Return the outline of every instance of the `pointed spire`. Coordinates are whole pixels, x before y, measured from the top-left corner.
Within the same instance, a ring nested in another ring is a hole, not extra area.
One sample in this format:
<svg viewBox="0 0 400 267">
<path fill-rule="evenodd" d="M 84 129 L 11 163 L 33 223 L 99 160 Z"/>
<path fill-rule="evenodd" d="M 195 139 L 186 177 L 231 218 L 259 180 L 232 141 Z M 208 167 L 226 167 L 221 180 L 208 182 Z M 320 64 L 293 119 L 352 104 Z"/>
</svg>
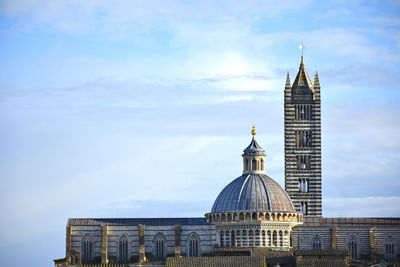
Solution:
<svg viewBox="0 0 400 267">
<path fill-rule="evenodd" d="M 313 85 L 307 73 L 305 67 L 304 58 L 302 55 L 299 70 L 291 88 L 292 92 L 291 93 L 292 97 L 298 98 L 296 97 L 300 95 L 300 98 L 304 98 L 304 96 L 309 96 L 313 94 Z"/>
<path fill-rule="evenodd" d="M 289 72 L 287 72 L 286 82 L 285 86 L 286 88 L 290 88 L 291 86 Z"/>
<path fill-rule="evenodd" d="M 314 89 L 316 87 L 320 87 L 319 81 L 318 72 L 316 71 L 314 79 Z"/>
</svg>

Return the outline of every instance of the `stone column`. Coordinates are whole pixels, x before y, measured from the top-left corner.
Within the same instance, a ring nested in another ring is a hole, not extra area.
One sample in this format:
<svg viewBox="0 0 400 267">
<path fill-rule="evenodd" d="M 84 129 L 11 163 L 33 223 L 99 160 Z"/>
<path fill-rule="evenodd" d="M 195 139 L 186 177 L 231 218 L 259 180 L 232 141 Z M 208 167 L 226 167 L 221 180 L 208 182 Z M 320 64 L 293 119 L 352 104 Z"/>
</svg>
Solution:
<svg viewBox="0 0 400 267">
<path fill-rule="evenodd" d="M 181 226 L 179 225 L 175 225 L 175 257 L 180 257 L 181 255 Z"/>
<path fill-rule="evenodd" d="M 139 228 L 139 262 L 143 262 L 146 261 L 145 250 L 145 225 L 140 225 L 138 226 Z"/>
<path fill-rule="evenodd" d="M 336 250 L 337 238 L 337 229 L 335 228 L 331 228 L 331 244 L 332 250 Z"/>
<path fill-rule="evenodd" d="M 101 252 L 101 263 L 103 264 L 107 264 L 108 262 L 107 253 L 108 243 L 107 226 L 102 226 L 102 238 L 101 245 L 102 243 Z"/>
</svg>

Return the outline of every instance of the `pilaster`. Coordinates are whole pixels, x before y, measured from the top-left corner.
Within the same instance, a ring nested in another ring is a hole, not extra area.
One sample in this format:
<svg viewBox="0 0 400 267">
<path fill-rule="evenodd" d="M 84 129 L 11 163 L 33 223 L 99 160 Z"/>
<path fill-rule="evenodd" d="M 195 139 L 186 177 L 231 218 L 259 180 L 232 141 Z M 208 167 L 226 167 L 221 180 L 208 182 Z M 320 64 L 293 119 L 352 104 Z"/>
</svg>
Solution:
<svg viewBox="0 0 400 267">
<path fill-rule="evenodd" d="M 139 262 L 142 262 L 146 261 L 145 250 L 145 239 L 144 241 L 145 233 L 145 225 L 139 225 Z"/>
<path fill-rule="evenodd" d="M 69 225 L 66 229 L 66 259 L 69 260 L 71 256 L 71 252 L 72 244 L 71 239 L 72 227 L 70 226 Z"/>
<path fill-rule="evenodd" d="M 101 263 L 103 264 L 107 264 L 108 262 L 107 252 L 108 246 L 108 231 L 107 226 L 102 226 L 101 245 Z"/>
<path fill-rule="evenodd" d="M 179 225 L 175 225 L 175 257 L 180 257 L 181 255 L 181 243 L 180 245 L 181 237 L 181 226 Z"/>
</svg>

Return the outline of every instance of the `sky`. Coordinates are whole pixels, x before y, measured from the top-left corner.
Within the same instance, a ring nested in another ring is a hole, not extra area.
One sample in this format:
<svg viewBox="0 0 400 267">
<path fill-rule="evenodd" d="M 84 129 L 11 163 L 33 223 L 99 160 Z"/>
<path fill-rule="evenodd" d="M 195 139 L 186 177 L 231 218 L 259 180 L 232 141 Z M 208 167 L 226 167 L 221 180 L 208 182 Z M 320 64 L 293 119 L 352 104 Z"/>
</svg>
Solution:
<svg viewBox="0 0 400 267">
<path fill-rule="evenodd" d="M 68 218 L 81 217 L 201 217 L 209 211 L 219 192 L 242 171 L 241 153 L 251 140 L 251 125 L 256 124 L 258 143 L 267 151 L 266 172 L 284 187 L 283 120 L 283 92 L 287 71 L 293 82 L 299 66 L 301 53 L 298 47 L 303 41 L 306 69 L 312 79 L 318 70 L 322 97 L 322 159 L 323 217 L 400 217 L 400 88 L 400 1 L 370 1 L 342 0 L 320 1 L 272 1 L 262 0 L 230 1 L 195 1 L 1 0 L 0 9 L 0 210 L 3 215 L 0 224 L 0 266 L 53 266 L 52 259 L 65 257 L 65 228 Z"/>
</svg>

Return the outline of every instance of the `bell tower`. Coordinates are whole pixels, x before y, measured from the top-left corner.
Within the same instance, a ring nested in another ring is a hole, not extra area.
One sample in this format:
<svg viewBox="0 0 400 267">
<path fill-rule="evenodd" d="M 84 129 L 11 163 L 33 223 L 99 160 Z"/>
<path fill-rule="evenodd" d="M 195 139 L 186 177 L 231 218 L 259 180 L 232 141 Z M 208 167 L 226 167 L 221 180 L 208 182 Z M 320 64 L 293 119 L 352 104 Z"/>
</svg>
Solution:
<svg viewBox="0 0 400 267">
<path fill-rule="evenodd" d="M 321 120 L 320 87 L 318 73 L 315 74 L 314 83 L 313 85 L 306 71 L 303 56 L 302 56 L 298 73 L 292 85 L 291 86 L 289 73 L 287 73 L 284 95 L 284 130 L 285 152 L 285 189 L 293 202 L 297 211 L 302 213 L 307 216 L 322 216 L 322 206 L 321 167 Z"/>
</svg>

